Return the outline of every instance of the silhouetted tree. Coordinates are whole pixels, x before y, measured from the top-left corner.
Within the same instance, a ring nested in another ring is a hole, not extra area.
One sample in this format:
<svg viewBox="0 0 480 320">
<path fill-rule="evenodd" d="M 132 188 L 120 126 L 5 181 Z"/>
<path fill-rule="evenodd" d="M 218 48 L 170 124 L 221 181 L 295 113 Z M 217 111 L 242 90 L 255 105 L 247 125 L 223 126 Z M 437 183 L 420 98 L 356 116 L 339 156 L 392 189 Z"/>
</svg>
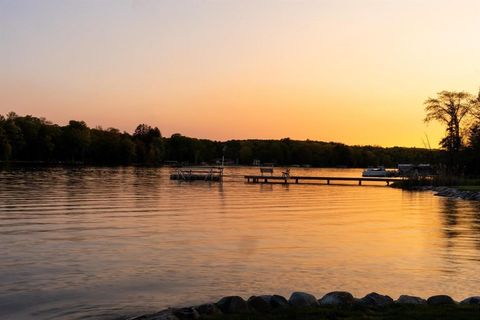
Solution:
<svg viewBox="0 0 480 320">
<path fill-rule="evenodd" d="M 250 142 L 242 142 L 240 147 L 239 154 L 239 159 L 241 163 L 246 164 L 252 164 L 254 159 L 253 158 L 253 151 Z"/>
<path fill-rule="evenodd" d="M 20 156 L 25 146 L 25 142 L 23 134 L 20 127 L 18 127 L 16 123 L 18 116 L 14 112 L 10 112 L 7 116 L 6 120 L 4 124 L 4 131 L 9 143 L 11 147 L 11 157 L 21 159 Z"/>
<path fill-rule="evenodd" d="M 79 160 L 84 162 L 87 149 L 90 144 L 90 130 L 87 126 L 85 122 L 81 121 L 77 121 L 71 120 L 67 126 L 63 128 L 63 140 L 65 149 L 70 157 L 70 161 L 74 162 Z"/>
<path fill-rule="evenodd" d="M 160 131 L 157 127 L 153 128 L 148 125 L 144 124 L 139 124 L 135 130 L 133 137 L 135 141 L 137 161 L 143 163 L 154 165 L 158 165 L 164 160 L 165 148 L 163 139 Z"/>
<path fill-rule="evenodd" d="M 476 122 L 480 122 L 480 88 L 477 95 L 477 96 L 472 99 L 471 102 L 472 110 L 472 114 L 474 117 Z"/>
<path fill-rule="evenodd" d="M 450 154 L 450 165 L 454 164 L 462 145 L 462 126 L 465 119 L 472 111 L 472 104 L 473 96 L 466 92 L 460 92 L 442 91 L 438 93 L 436 98 L 428 98 L 425 102 L 425 109 L 426 113 L 425 122 L 429 122 L 435 120 L 445 125 L 446 127 L 446 136 L 442 139 L 441 144 Z"/>
<path fill-rule="evenodd" d="M 0 160 L 3 161 L 7 161 L 10 159 L 12 150 L 11 146 L 5 131 L 4 127 L 6 123 L 6 119 L 1 115 L 0 116 Z"/>
</svg>

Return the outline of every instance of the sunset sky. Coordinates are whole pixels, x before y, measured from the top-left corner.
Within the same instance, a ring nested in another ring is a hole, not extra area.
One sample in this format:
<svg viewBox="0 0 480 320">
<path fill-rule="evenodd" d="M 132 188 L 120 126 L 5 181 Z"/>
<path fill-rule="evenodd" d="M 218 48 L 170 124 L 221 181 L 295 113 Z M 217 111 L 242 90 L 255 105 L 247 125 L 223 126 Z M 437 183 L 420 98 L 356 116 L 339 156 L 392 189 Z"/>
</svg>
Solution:
<svg viewBox="0 0 480 320">
<path fill-rule="evenodd" d="M 223 140 L 237 138 L 278 138 L 309 139 L 359 144 L 422 146 L 427 135 L 434 147 L 444 132 L 440 125 L 424 124 L 423 100 L 441 90 L 464 90 L 476 93 L 480 84 L 480 0 L 220 0 L 58 0 L 0 0 L 0 113 L 14 112 L 45 117 L 55 123 L 66 124 L 70 119 L 85 120 L 89 126 L 114 127 L 131 132 L 140 122 L 160 127 L 164 137 L 176 132 L 190 136 Z"/>
</svg>

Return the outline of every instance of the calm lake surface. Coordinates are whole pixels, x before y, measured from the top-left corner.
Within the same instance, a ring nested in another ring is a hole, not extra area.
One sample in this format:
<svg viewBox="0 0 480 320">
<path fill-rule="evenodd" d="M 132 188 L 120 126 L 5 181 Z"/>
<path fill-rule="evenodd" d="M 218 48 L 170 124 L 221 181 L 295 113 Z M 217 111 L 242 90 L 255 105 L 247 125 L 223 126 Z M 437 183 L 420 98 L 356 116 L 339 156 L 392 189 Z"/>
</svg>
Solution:
<svg viewBox="0 0 480 320">
<path fill-rule="evenodd" d="M 386 187 L 382 184 L 362 187 L 355 185 L 260 185 L 244 183 L 243 174 L 259 172 L 253 168 L 230 168 L 223 184 L 202 182 L 182 183 L 169 180 L 169 168 L 50 168 L 46 169 L 14 169 L 0 171 L 0 319 L 107 319 L 156 311 L 166 307 L 214 301 L 225 295 L 241 295 L 245 298 L 255 294 L 277 293 L 287 296 L 294 290 L 308 291 L 319 297 L 332 290 L 348 290 L 358 297 L 375 290 L 396 298 L 401 294 L 421 295 L 448 294 L 457 299 L 480 294 L 480 203 L 436 197 L 430 192 L 407 192 Z M 291 174 L 360 176 L 361 170 L 294 169 Z"/>
</svg>

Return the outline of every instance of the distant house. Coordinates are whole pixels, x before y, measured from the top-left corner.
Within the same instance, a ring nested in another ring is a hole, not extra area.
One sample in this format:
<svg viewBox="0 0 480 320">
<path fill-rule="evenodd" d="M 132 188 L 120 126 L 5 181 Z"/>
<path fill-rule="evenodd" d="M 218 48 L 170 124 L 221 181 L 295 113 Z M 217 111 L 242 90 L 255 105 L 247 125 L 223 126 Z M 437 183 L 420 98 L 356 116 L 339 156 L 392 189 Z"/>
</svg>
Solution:
<svg viewBox="0 0 480 320">
<path fill-rule="evenodd" d="M 257 159 L 253 160 L 253 161 L 252 165 L 255 166 L 260 166 L 261 165 L 261 161 Z"/>
<path fill-rule="evenodd" d="M 409 177 L 416 176 L 427 176 L 432 175 L 434 174 L 434 170 L 430 164 L 398 164 L 398 174 L 401 176 L 405 176 Z"/>
</svg>

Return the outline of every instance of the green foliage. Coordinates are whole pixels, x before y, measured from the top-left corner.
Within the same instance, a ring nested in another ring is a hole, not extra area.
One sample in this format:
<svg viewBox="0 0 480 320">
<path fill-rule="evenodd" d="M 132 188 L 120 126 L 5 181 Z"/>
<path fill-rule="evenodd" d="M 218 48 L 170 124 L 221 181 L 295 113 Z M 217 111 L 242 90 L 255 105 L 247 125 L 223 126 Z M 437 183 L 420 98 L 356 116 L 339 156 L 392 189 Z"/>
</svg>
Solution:
<svg viewBox="0 0 480 320">
<path fill-rule="evenodd" d="M 461 191 L 479 192 L 480 192 L 480 181 L 476 181 L 477 185 L 464 185 L 456 186 L 456 190 L 457 189 Z"/>
</svg>

